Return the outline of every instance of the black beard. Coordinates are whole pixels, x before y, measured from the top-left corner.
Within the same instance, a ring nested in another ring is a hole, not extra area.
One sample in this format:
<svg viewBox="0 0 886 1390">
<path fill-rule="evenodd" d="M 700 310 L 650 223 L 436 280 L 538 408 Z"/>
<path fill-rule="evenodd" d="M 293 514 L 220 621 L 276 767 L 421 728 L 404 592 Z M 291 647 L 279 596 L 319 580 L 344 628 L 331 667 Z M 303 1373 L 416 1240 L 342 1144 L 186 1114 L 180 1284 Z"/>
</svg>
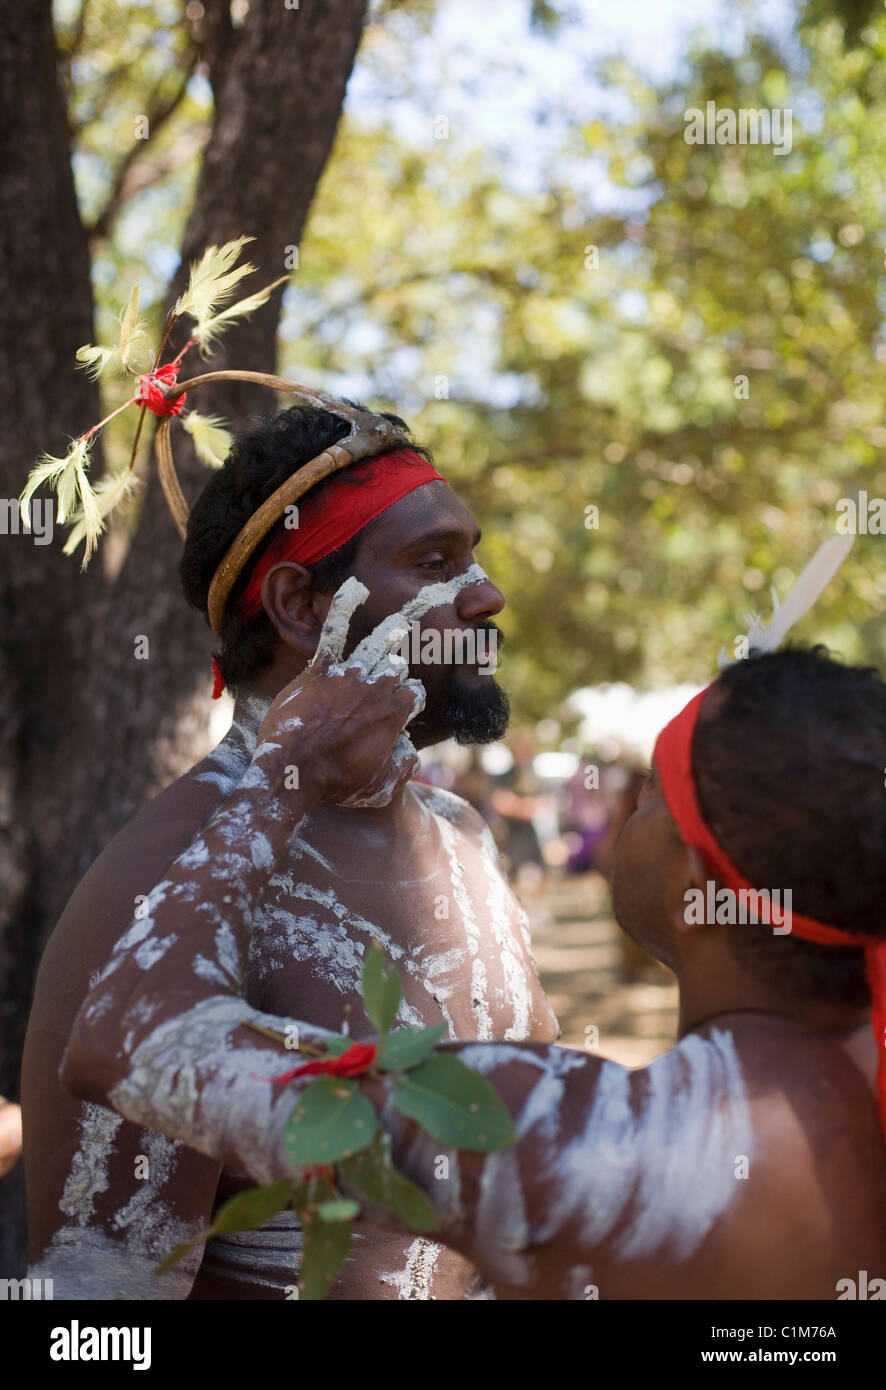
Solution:
<svg viewBox="0 0 886 1390">
<path fill-rule="evenodd" d="M 456 676 L 449 685 L 442 708 L 442 721 L 448 733 L 459 745 L 488 744 L 502 739 L 508 727 L 510 716 L 510 705 L 507 695 L 491 677 L 483 677 L 481 682 L 464 683 Z"/>
</svg>

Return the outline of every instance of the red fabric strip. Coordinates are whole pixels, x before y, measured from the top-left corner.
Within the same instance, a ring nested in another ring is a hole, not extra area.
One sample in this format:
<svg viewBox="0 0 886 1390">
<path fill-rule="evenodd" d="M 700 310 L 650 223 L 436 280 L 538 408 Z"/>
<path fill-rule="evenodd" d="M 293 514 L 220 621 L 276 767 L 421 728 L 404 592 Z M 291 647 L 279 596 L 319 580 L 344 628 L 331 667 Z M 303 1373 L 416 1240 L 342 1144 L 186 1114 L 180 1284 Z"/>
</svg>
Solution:
<svg viewBox="0 0 886 1390">
<path fill-rule="evenodd" d="M 348 480 L 336 473 L 326 481 L 320 494 L 299 508 L 297 529 L 285 530 L 257 562 L 238 604 L 238 615 L 245 622 L 261 609 L 261 587 L 264 576 L 274 565 L 287 561 L 309 566 L 333 553 L 366 525 L 406 495 L 429 481 L 448 481 L 415 450 L 403 448 L 357 462 L 343 470 Z"/>
<path fill-rule="evenodd" d="M 692 742 L 703 699 L 710 685 L 689 701 L 683 709 L 659 734 L 653 755 L 662 791 L 683 842 L 699 851 L 715 878 L 728 889 L 755 891 L 753 885 L 737 869 L 704 820 L 698 803 L 692 768 Z M 878 1095 L 881 1124 L 886 1137 L 886 939 L 853 934 L 791 911 L 791 933 L 801 939 L 820 944 L 864 949 L 866 973 L 871 993 L 871 1020 L 878 1051 Z M 760 903 L 761 915 L 765 924 L 768 914 L 765 901 Z"/>
</svg>

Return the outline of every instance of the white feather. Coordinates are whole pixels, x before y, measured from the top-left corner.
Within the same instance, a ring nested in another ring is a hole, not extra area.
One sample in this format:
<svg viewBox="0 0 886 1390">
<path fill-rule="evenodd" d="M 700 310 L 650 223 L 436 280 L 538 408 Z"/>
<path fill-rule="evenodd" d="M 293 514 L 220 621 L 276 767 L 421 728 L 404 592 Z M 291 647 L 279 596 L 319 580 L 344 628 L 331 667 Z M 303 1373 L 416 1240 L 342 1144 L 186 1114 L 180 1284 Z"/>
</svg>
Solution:
<svg viewBox="0 0 886 1390">
<path fill-rule="evenodd" d="M 776 603 L 770 623 L 767 627 L 757 618 L 751 623 L 748 633 L 748 647 L 759 652 L 771 652 L 777 650 L 789 632 L 809 611 L 847 558 L 854 542 L 854 535 L 835 535 L 820 545 L 795 582 L 788 595 L 780 605 Z"/>
</svg>

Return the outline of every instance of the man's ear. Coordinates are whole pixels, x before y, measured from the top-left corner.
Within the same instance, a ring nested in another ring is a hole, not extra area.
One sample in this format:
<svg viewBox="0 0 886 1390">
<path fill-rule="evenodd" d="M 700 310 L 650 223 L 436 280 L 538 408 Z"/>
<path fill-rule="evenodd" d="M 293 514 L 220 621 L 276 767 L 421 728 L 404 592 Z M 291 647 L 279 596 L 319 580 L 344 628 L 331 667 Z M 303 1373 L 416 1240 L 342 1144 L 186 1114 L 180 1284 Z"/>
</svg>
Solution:
<svg viewBox="0 0 886 1390">
<path fill-rule="evenodd" d="M 314 655 L 321 630 L 331 602 L 331 597 L 312 590 L 310 573 L 305 567 L 296 563 L 286 561 L 272 567 L 263 578 L 261 589 L 262 604 L 281 641 L 307 659 Z"/>
<path fill-rule="evenodd" d="M 684 846 L 682 855 L 681 878 L 682 900 L 674 910 L 672 920 L 677 931 L 684 934 L 710 924 L 706 922 L 707 901 L 707 885 L 711 878 L 711 874 L 700 852 L 694 847 Z"/>
</svg>

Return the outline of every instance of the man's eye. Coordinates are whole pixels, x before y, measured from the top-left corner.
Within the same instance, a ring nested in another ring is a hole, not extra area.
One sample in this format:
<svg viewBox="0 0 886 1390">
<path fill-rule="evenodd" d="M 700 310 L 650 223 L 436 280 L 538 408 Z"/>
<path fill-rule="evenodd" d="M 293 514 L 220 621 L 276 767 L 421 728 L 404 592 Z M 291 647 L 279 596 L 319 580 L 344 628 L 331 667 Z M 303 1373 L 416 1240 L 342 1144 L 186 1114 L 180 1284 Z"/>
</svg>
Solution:
<svg viewBox="0 0 886 1390">
<path fill-rule="evenodd" d="M 447 561 L 442 557 L 427 559 L 419 562 L 419 567 L 434 570 L 436 573 L 445 568 Z"/>
</svg>

